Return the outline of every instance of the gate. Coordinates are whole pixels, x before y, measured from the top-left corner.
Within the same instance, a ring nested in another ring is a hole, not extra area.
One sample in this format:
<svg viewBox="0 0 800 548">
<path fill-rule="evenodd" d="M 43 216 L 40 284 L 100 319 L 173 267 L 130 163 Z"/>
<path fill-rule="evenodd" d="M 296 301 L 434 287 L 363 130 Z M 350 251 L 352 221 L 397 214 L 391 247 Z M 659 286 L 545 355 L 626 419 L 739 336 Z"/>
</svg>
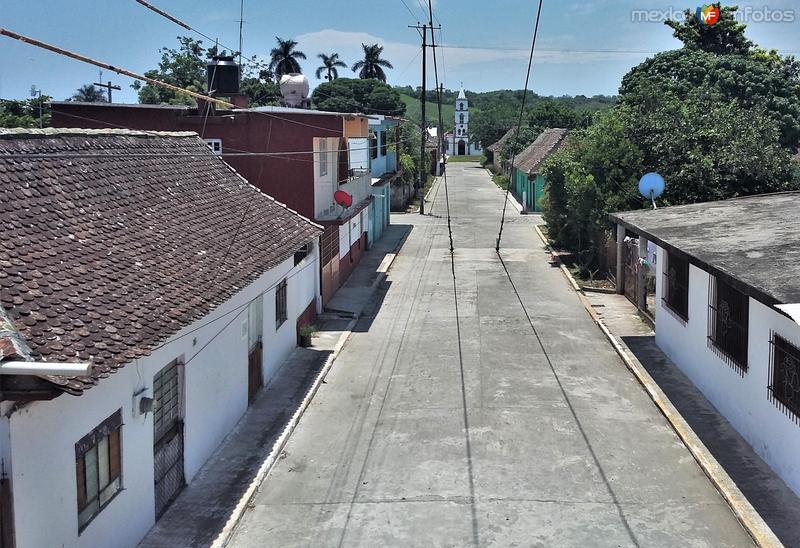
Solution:
<svg viewBox="0 0 800 548">
<path fill-rule="evenodd" d="M 181 379 L 179 362 L 175 360 L 163 369 L 155 376 L 153 381 L 154 401 L 153 413 L 154 417 L 154 465 L 155 507 L 156 519 L 158 519 L 175 499 L 185 484 L 183 455 L 184 451 L 181 387 Z"/>
<path fill-rule="evenodd" d="M 632 303 L 638 307 L 637 296 L 639 293 L 639 278 L 638 274 L 639 264 L 638 240 L 630 239 L 623 245 L 624 263 L 624 294 Z"/>
</svg>

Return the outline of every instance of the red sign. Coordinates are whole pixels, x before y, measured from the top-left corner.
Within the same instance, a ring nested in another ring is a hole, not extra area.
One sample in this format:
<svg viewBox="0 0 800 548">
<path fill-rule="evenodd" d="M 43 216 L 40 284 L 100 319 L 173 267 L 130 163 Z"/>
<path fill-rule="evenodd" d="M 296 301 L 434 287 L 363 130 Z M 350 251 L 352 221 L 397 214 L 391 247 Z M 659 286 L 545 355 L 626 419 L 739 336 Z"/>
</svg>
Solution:
<svg viewBox="0 0 800 548">
<path fill-rule="evenodd" d="M 346 208 L 352 206 L 353 201 L 352 196 L 348 193 L 341 190 L 337 190 L 334 194 L 334 199 L 336 203 Z"/>
</svg>

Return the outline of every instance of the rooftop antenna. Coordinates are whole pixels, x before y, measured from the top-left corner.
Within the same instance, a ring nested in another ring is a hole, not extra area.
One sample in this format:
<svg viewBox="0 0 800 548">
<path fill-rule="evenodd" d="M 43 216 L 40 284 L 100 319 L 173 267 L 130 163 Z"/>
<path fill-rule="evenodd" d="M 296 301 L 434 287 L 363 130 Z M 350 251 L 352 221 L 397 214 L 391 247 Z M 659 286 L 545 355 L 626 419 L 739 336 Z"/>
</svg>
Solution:
<svg viewBox="0 0 800 548">
<path fill-rule="evenodd" d="M 655 199 L 661 196 L 665 189 L 665 181 L 662 176 L 654 172 L 645 174 L 640 180 L 639 185 L 639 191 L 643 197 L 651 201 L 653 209 L 657 209 Z"/>
<path fill-rule="evenodd" d="M 240 8 L 239 31 L 239 56 L 238 54 L 239 60 L 238 59 L 240 68 L 242 64 L 242 53 L 243 41 L 242 43 L 243 38 L 242 34 L 243 30 L 243 12 L 244 0 L 240 0 Z"/>
</svg>

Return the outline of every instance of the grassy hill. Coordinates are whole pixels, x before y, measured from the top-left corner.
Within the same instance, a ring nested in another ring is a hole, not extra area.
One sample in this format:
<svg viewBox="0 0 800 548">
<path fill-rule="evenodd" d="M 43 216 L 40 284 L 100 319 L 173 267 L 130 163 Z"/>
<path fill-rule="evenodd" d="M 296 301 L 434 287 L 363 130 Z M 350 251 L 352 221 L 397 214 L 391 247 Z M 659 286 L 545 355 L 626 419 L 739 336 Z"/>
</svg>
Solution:
<svg viewBox="0 0 800 548">
<path fill-rule="evenodd" d="M 406 111 L 404 118 L 417 122 L 421 117 L 421 108 L 419 96 L 413 97 L 405 93 L 400 93 L 400 97 L 406 105 Z M 453 128 L 454 124 L 455 108 L 454 102 L 447 103 L 443 102 L 442 109 L 442 114 L 445 127 L 445 131 Z M 426 118 L 430 125 L 438 125 L 438 111 L 436 102 L 427 101 L 426 104 Z"/>
</svg>

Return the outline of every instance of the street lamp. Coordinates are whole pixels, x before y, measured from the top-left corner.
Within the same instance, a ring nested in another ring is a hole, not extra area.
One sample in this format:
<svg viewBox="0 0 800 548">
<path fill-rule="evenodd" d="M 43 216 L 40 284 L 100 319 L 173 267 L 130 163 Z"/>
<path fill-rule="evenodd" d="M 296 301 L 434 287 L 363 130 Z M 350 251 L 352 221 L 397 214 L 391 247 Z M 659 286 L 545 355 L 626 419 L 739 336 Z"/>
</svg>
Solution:
<svg viewBox="0 0 800 548">
<path fill-rule="evenodd" d="M 43 116 L 42 103 L 41 99 L 42 93 L 41 89 L 36 88 L 33 84 L 30 89 L 30 94 L 32 98 L 36 98 L 38 95 L 39 101 L 39 106 L 38 104 L 39 112 L 39 127 L 43 129 Z"/>
</svg>

